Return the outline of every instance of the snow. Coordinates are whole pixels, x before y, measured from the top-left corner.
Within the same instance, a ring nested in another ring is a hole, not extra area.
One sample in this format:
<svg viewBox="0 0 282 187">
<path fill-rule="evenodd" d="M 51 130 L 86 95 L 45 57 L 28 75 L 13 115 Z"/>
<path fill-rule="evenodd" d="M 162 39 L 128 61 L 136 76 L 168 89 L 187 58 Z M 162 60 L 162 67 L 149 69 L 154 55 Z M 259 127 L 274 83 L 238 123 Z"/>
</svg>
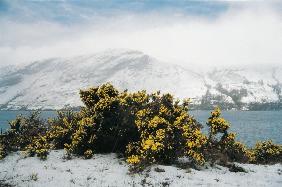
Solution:
<svg viewBox="0 0 282 187">
<path fill-rule="evenodd" d="M 204 83 L 203 78 L 197 74 L 178 66 L 162 63 L 151 57 L 141 52 L 130 50 L 110 50 L 105 52 L 65 59 L 50 59 L 37 62 L 25 67 L 9 76 L 6 82 L 10 84 L 6 87 L 3 87 L 0 81 L 0 105 L 7 105 L 8 109 L 14 108 L 18 106 L 24 106 L 30 109 L 38 108 L 47 109 L 59 109 L 65 106 L 79 106 L 82 104 L 78 94 L 80 89 L 99 85 L 103 83 L 109 82 L 113 83 L 116 87 L 122 90 L 127 89 L 130 91 L 135 91 L 145 89 L 151 92 L 162 90 L 162 92 L 170 92 L 175 93 L 177 97 L 191 97 L 200 96 L 204 94 L 206 90 Z M 19 81 L 15 83 L 13 80 L 19 76 Z M 5 76 L 0 74 L 0 80 Z"/>
<path fill-rule="evenodd" d="M 74 158 L 70 160 L 63 159 L 64 154 L 63 150 L 52 151 L 46 161 L 42 161 L 35 157 L 24 158 L 22 154 L 18 152 L 8 156 L 4 160 L 0 161 L 0 181 L 18 186 L 35 186 L 41 187 L 58 186 L 62 187 L 67 186 L 136 186 L 166 186 L 166 185 L 178 187 L 185 186 L 267 186 L 280 187 L 282 184 L 282 164 L 270 165 L 237 164 L 246 169 L 248 173 L 231 172 L 226 168 L 220 166 L 210 167 L 201 170 L 189 169 L 181 169 L 175 166 L 155 165 L 138 174 L 129 173 L 128 166 L 122 158 L 118 158 L 115 154 L 96 154 L 93 159 L 86 160 L 81 158 Z M 163 171 L 157 171 L 156 168 Z"/>
<path fill-rule="evenodd" d="M 111 50 L 89 55 L 85 55 L 69 58 L 56 58 L 38 61 L 21 67 L 6 67 L 0 68 L 0 107 L 6 109 L 15 109 L 23 107 L 30 109 L 60 109 L 66 106 L 70 106 L 74 107 L 82 105 L 79 96 L 79 89 L 95 86 L 108 82 L 112 83 L 121 90 L 126 89 L 130 91 L 134 91 L 146 89 L 149 93 L 160 90 L 164 93 L 168 92 L 173 94 L 179 98 L 192 98 L 192 102 L 199 103 L 208 90 L 217 96 L 221 96 L 229 103 L 233 103 L 232 97 L 218 90 L 217 85 L 221 84 L 224 89 L 228 91 L 244 89 L 247 90 L 247 95 L 241 98 L 241 102 L 246 103 L 257 102 L 261 103 L 266 102 L 278 102 L 280 96 L 274 91 L 273 86 L 278 86 L 282 90 L 282 81 L 281 77 L 282 67 L 252 68 L 235 68 L 210 70 L 205 74 L 177 65 L 161 62 L 154 58 L 139 51 L 122 49 L 124 50 Z"/>
</svg>

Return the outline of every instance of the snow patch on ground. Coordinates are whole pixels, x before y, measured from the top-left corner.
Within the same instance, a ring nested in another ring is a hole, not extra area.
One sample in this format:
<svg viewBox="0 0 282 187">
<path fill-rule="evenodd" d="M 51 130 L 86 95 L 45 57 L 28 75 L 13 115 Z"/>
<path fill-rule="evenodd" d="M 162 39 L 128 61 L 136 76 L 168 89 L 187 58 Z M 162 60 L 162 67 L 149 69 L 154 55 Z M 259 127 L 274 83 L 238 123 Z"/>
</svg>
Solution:
<svg viewBox="0 0 282 187">
<path fill-rule="evenodd" d="M 198 171 L 193 169 L 181 169 L 174 166 L 170 166 L 156 165 L 149 168 L 140 174 L 130 174 L 128 170 L 129 168 L 123 159 L 118 158 L 116 154 L 97 154 L 93 159 L 85 160 L 81 158 L 75 158 L 71 160 L 67 160 L 63 159 L 64 154 L 63 150 L 52 151 L 46 161 L 42 161 L 35 157 L 31 157 L 25 158 L 18 152 L 10 155 L 0 162 L 0 184 L 2 182 L 18 186 L 30 186 L 43 187 L 58 186 L 62 187 L 67 186 L 123 186 L 173 186 L 177 187 L 186 186 L 267 186 L 279 187 L 282 186 L 282 165 L 278 164 L 270 166 L 266 165 L 238 164 L 249 172 L 246 173 L 237 173 L 231 172 L 226 168 L 219 166 L 213 168 L 209 168 Z"/>
</svg>

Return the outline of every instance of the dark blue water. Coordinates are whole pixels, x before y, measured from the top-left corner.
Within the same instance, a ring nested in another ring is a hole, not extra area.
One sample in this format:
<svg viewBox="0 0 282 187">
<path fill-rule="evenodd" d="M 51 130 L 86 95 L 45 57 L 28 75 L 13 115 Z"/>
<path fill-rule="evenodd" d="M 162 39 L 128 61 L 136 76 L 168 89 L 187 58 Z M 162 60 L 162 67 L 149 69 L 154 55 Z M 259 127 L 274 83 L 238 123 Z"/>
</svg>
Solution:
<svg viewBox="0 0 282 187">
<path fill-rule="evenodd" d="M 21 114 L 25 116 L 27 116 L 31 114 L 31 111 L 0 111 L 0 130 L 1 128 L 3 132 L 7 130 L 9 128 L 9 124 L 8 122 L 16 118 L 16 116 Z M 43 119 L 47 120 L 49 117 L 53 117 L 56 116 L 56 111 L 42 111 L 40 115 L 42 119 Z"/>
<path fill-rule="evenodd" d="M 237 140 L 241 141 L 249 146 L 253 146 L 258 140 L 265 140 L 272 139 L 276 143 L 282 144 L 282 111 L 223 111 L 222 114 L 223 117 L 230 122 L 231 126 L 230 131 L 237 133 Z M 210 115 L 210 111 L 191 111 L 190 114 L 194 115 L 197 120 L 203 124 L 205 128 L 204 131 L 207 132 L 206 121 Z"/>
<path fill-rule="evenodd" d="M 282 144 L 282 111 L 223 111 L 221 115 L 231 123 L 231 127 L 230 131 L 237 132 L 237 139 L 245 143 L 249 146 L 253 146 L 258 140 L 263 140 L 272 139 L 276 143 Z M 28 111 L 0 111 L 0 127 L 4 131 L 9 128 L 8 120 L 9 121 L 13 119 L 19 114 L 28 115 L 31 113 Z M 210 111 L 191 111 L 190 114 L 194 115 L 196 119 L 204 125 L 204 131 L 207 132 L 207 129 L 205 124 L 210 114 Z M 54 111 L 44 111 L 40 114 L 42 118 L 46 119 L 49 117 L 54 117 L 57 113 Z"/>
</svg>

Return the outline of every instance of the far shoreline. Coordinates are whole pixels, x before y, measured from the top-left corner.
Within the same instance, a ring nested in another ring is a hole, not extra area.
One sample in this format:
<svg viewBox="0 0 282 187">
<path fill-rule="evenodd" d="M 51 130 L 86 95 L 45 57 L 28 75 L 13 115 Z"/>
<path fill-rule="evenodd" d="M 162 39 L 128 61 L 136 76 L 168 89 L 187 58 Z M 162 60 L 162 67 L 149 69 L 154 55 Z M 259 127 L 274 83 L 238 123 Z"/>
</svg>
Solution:
<svg viewBox="0 0 282 187">
<path fill-rule="evenodd" d="M 48 111 L 50 112 L 55 111 L 53 112 L 60 111 L 65 111 L 70 110 L 75 111 L 79 111 L 80 109 L 75 108 L 77 109 L 70 108 L 66 109 L 62 108 L 64 109 L 0 109 L 0 111 L 6 111 L 10 112 L 15 111 L 22 111 L 26 112 L 41 111 L 46 112 L 44 111 L 48 112 Z M 249 111 L 257 112 L 255 111 L 260 112 L 258 111 L 265 112 L 278 111 L 282 111 L 282 109 L 278 109 L 278 110 L 273 109 L 265 110 L 267 109 L 257 110 L 250 110 L 234 109 L 222 109 L 222 111 L 239 111 L 244 112 L 242 111 L 251 112 Z M 189 111 L 211 111 L 214 109 L 189 109 Z"/>
</svg>

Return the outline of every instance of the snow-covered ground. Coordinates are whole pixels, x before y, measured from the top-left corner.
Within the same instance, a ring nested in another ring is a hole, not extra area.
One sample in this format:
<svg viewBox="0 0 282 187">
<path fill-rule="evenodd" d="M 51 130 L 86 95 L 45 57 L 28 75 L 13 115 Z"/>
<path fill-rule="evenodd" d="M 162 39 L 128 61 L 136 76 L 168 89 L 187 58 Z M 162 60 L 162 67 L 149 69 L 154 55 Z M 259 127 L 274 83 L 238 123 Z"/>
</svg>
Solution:
<svg viewBox="0 0 282 187">
<path fill-rule="evenodd" d="M 55 186 L 61 187 L 66 186 L 125 186 L 175 186 L 179 187 L 184 186 L 241 186 L 273 186 L 282 187 L 282 165 L 278 164 L 270 166 L 245 164 L 240 164 L 240 166 L 246 169 L 248 173 L 237 173 L 231 172 L 226 168 L 219 166 L 200 170 L 188 169 L 183 169 L 173 166 L 166 166 L 160 165 L 149 168 L 141 174 L 131 174 L 128 170 L 128 166 L 123 159 L 118 158 L 115 154 L 109 154 L 105 155 L 97 154 L 93 159 L 87 160 L 79 158 L 75 158 L 71 160 L 62 159 L 64 154 L 61 149 L 60 151 L 52 151 L 46 161 L 42 161 L 35 157 L 24 158 L 20 153 L 15 153 L 10 155 L 0 162 L 0 185 L 6 183 L 18 186 L 44 186 L 48 187 Z"/>
</svg>

